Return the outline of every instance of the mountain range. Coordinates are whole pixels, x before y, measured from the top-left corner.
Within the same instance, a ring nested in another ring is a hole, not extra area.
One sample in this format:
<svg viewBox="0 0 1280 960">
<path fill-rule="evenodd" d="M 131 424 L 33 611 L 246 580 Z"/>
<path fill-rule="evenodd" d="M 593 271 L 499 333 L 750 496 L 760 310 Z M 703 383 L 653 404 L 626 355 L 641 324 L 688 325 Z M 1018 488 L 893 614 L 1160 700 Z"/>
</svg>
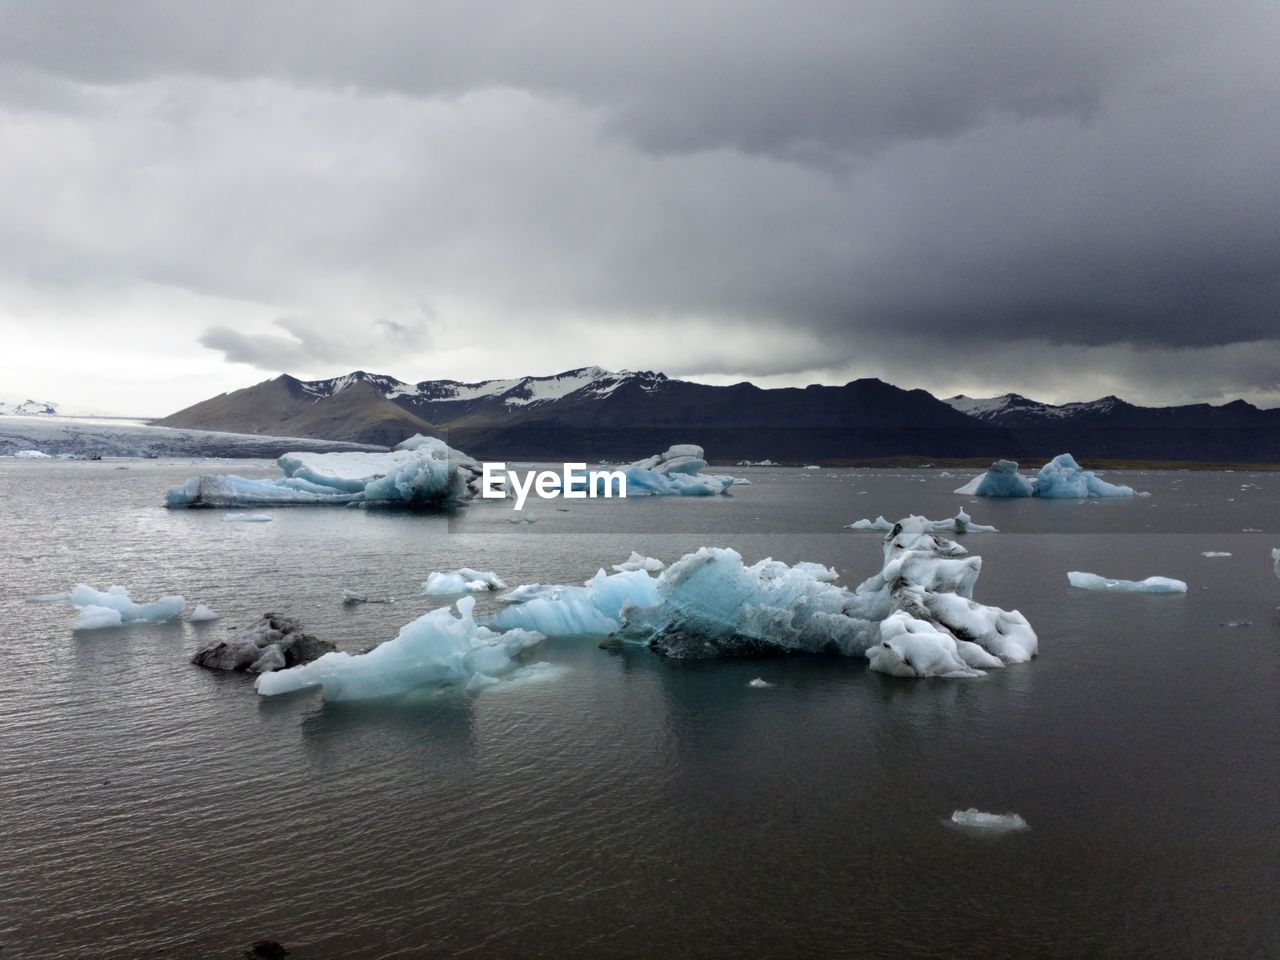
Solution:
<svg viewBox="0 0 1280 960">
<path fill-rule="evenodd" d="M 465 383 L 446 379 L 411 383 L 361 370 L 329 380 L 304 381 L 285 375 L 203 401 L 156 422 L 164 426 L 318 438 L 390 445 L 414 433 L 435 435 L 481 459 L 636 459 L 678 442 L 699 443 L 717 460 L 816 460 L 869 459 L 908 455 L 938 458 L 1046 458 L 1065 451 L 1087 458 L 1251 462 L 1280 462 L 1280 410 L 1263 410 L 1241 401 L 1215 406 L 1140 407 L 1111 396 L 1087 403 L 1043 404 L 1012 393 L 986 400 L 957 396 L 942 401 L 922 389 L 905 390 L 876 379 L 859 379 L 840 386 L 765 389 L 746 382 L 728 386 L 698 384 L 647 371 L 609 372 L 591 366 L 550 376 Z"/>
</svg>

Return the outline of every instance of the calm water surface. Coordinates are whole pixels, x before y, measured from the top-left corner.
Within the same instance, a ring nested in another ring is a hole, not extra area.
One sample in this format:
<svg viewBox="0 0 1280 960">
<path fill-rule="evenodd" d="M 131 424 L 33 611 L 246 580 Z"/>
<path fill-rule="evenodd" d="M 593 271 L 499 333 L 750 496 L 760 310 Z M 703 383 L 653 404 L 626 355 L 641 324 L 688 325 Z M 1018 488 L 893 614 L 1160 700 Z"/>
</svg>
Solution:
<svg viewBox="0 0 1280 960">
<path fill-rule="evenodd" d="M 274 476 L 272 464 L 0 462 L 0 791 L 0 957 L 233 958 L 264 936 L 307 958 L 520 957 L 1268 957 L 1280 950 L 1280 587 L 1268 553 L 1280 543 L 1280 475 L 1158 472 L 1112 476 L 1153 496 L 1110 503 L 969 500 L 937 471 L 734 469 L 754 482 L 721 499 L 530 503 L 537 524 L 509 524 L 510 505 L 480 504 L 449 518 L 325 508 L 268 509 L 272 523 L 227 523 L 221 511 L 169 511 L 160 506 L 165 487 L 202 471 Z M 550 642 L 536 654 L 556 667 L 547 678 L 466 694 L 337 707 L 309 694 L 265 701 L 245 677 L 200 670 L 186 661 L 203 643 L 274 609 L 354 652 L 384 639 L 440 601 L 418 595 L 429 572 L 463 565 L 495 570 L 510 583 L 578 582 L 635 550 L 669 561 L 703 544 L 733 546 L 745 556 L 832 564 L 850 587 L 879 569 L 880 537 L 840 529 L 859 517 L 952 516 L 959 507 L 1002 531 L 961 540 L 985 562 L 974 598 L 1024 612 L 1041 637 L 1040 657 L 976 680 L 907 681 L 873 674 L 858 660 L 803 657 L 685 664 L 638 649 L 603 651 L 591 640 Z M 223 620 L 76 633 L 70 605 L 29 600 L 82 583 L 126 585 L 138 601 L 176 592 L 217 609 Z M 1186 596 L 1101 595 L 1069 588 L 1067 570 L 1138 579 L 1153 573 L 1187 580 Z M 954 809 L 1020 813 L 1029 831 L 978 837 L 946 823 Z M 343 607 L 345 589 L 397 602 Z"/>
</svg>

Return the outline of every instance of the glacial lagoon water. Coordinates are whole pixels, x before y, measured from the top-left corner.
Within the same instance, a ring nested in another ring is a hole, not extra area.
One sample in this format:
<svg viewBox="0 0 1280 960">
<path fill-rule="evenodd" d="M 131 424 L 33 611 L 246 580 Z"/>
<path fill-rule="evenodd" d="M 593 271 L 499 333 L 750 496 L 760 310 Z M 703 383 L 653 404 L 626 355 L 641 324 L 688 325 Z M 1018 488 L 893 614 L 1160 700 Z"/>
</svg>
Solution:
<svg viewBox="0 0 1280 960">
<path fill-rule="evenodd" d="M 260 938 L 277 939 L 297 958 L 538 957 L 1274 957 L 1280 938 L 1280 590 L 1269 551 L 1280 544 L 1280 474 L 1167 472 L 1108 474 L 1152 496 L 1112 502 L 975 501 L 952 493 L 970 474 L 920 470 L 731 469 L 753 481 L 726 498 L 531 502 L 536 524 L 511 524 L 510 504 L 477 504 L 449 517 L 316 507 L 263 510 L 271 522 L 226 523 L 224 511 L 165 510 L 165 487 L 210 470 L 272 476 L 270 462 L 0 462 L 0 957 L 235 958 Z M 358 652 L 444 600 L 418 595 L 429 572 L 465 566 L 497 571 L 508 583 L 577 583 L 635 551 L 669 561 L 704 544 L 732 546 L 744 555 L 834 565 L 851 587 L 880 568 L 880 536 L 841 529 L 859 517 L 953 516 L 959 507 L 1002 532 L 960 538 L 984 563 L 974 598 L 1025 613 L 1041 637 L 1038 658 L 973 680 L 901 680 L 870 672 L 863 661 L 808 657 L 691 663 L 665 660 L 644 649 L 601 650 L 595 641 L 550 641 L 535 654 L 554 669 L 473 695 L 428 693 L 396 702 L 329 706 L 312 694 L 260 699 L 248 678 L 191 667 L 187 658 L 208 640 L 271 609 L 300 618 L 309 631 Z M 223 618 L 77 633 L 71 606 L 30 600 L 80 583 L 127 586 L 138 601 L 178 592 Z M 1187 581 L 1186 595 L 1101 594 L 1069 587 L 1069 569 L 1137 580 L 1154 573 Z M 1022 816 L 1028 830 L 968 830 L 950 818 L 966 809 Z M 343 606 L 345 590 L 396 602 Z"/>
</svg>

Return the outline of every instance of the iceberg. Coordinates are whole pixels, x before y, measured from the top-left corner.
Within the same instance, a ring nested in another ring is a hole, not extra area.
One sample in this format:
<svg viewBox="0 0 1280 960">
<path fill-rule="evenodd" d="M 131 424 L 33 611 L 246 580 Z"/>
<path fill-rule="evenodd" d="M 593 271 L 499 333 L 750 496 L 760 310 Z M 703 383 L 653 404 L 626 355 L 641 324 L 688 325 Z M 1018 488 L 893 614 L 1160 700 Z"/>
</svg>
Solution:
<svg viewBox="0 0 1280 960">
<path fill-rule="evenodd" d="M 1068 577 L 1071 586 L 1088 590 L 1122 592 L 1161 593 L 1187 593 L 1187 585 L 1184 581 L 1160 576 L 1150 576 L 1140 581 L 1106 578 L 1096 574 L 1070 570 Z"/>
<path fill-rule="evenodd" d="M 441 440 L 415 435 L 386 453 L 345 452 L 337 453 L 288 452 L 278 459 L 283 478 L 254 480 L 234 475 L 206 475 L 191 478 L 167 491 L 166 502 L 169 507 L 217 507 L 374 504 L 413 505 L 439 508 L 480 495 L 481 465 L 469 456 L 451 448 Z"/>
<path fill-rule="evenodd" d="M 867 657 L 874 670 L 901 676 L 969 677 L 1035 656 L 1039 640 L 1022 614 L 976 603 L 971 596 L 982 562 L 955 542 L 934 535 L 923 518 L 912 517 L 896 523 L 884 539 L 882 570 L 852 591 L 837 585 L 838 572 L 821 564 L 805 562 L 790 565 L 768 558 L 748 566 L 733 549 L 709 547 L 687 554 L 654 577 L 642 569 L 608 575 L 602 569 L 583 586 L 524 585 L 501 597 L 509 606 L 483 621 L 496 629 L 521 628 L 555 636 L 612 634 L 620 641 L 643 644 L 669 657 L 684 658 L 805 652 Z"/>
<path fill-rule="evenodd" d="M 1090 471 L 1083 470 L 1068 452 L 1054 458 L 1040 470 L 1035 478 L 1029 478 L 1019 473 L 1017 463 L 1009 460 L 997 460 L 986 473 L 974 478 L 953 492 L 958 494 L 997 498 L 1024 497 L 1035 496 L 1052 499 L 1126 498 L 1135 496 L 1133 488 L 1103 481 Z"/>
<path fill-rule="evenodd" d="M 926 528 L 932 531 L 962 534 L 969 532 L 998 532 L 997 527 L 974 523 L 969 515 L 961 508 L 954 518 L 934 521 L 921 517 L 912 517 L 923 522 Z M 886 533 L 893 529 L 894 523 L 887 520 L 882 515 L 873 520 L 859 519 L 845 528 L 861 531 L 870 531 Z"/>
<path fill-rule="evenodd" d="M 708 496 L 723 494 L 734 484 L 735 478 L 725 475 L 699 473 L 707 465 L 702 447 L 691 444 L 674 445 L 662 453 L 630 464 L 621 468 L 626 477 L 626 491 L 628 497 L 657 495 Z"/>
<path fill-rule="evenodd" d="M 506 589 L 507 584 L 492 571 L 480 571 L 464 567 L 448 573 L 433 571 L 422 585 L 422 594 L 429 596 L 445 596 L 457 594 L 482 592 L 498 589 Z"/>
<path fill-rule="evenodd" d="M 165 596 L 150 604 L 138 604 L 130 599 L 126 588 L 122 586 L 112 586 L 105 592 L 97 590 L 85 584 L 78 584 L 71 592 L 68 599 L 79 611 L 79 619 L 74 629 L 83 630 L 117 627 L 132 622 L 164 622 L 180 616 L 185 606 L 185 599 L 179 595 Z"/>
<path fill-rule="evenodd" d="M 392 697 L 423 689 L 454 688 L 477 691 L 498 682 L 498 678 L 515 670 L 520 654 L 545 640 L 541 633 L 515 629 L 499 634 L 477 624 L 473 617 L 475 597 L 463 597 L 457 601 L 458 618 L 446 607 L 432 611 L 403 626 L 397 636 L 362 654 L 331 652 L 307 664 L 262 674 L 255 680 L 255 690 L 266 697 L 319 687 L 326 701 L 355 701 Z"/>
<path fill-rule="evenodd" d="M 1026 830 L 1030 828 L 1025 819 L 1016 813 L 997 814 L 980 811 L 974 807 L 963 811 L 954 811 L 949 821 L 959 826 L 995 833 Z"/>
</svg>

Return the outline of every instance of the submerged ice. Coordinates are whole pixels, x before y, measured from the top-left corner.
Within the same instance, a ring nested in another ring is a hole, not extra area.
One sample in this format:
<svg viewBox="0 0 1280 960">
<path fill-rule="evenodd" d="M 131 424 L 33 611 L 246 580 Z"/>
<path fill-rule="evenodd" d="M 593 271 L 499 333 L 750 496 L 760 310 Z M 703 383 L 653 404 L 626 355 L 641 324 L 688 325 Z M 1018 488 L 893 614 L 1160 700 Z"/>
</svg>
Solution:
<svg viewBox="0 0 1280 960">
<path fill-rule="evenodd" d="M 279 458 L 278 465 L 284 474 L 283 478 L 255 480 L 233 475 L 206 475 L 194 477 L 168 490 L 165 500 L 170 507 L 225 507 L 377 503 L 440 507 L 478 495 L 481 464 L 437 439 L 415 435 L 387 453 L 326 453 L 290 452 Z"/>
<path fill-rule="evenodd" d="M 786 564 L 769 558 L 748 566 L 733 549 L 705 547 L 684 556 L 654 577 L 642 569 L 607 575 L 602 569 L 583 586 L 522 586 L 502 597 L 509 605 L 483 622 L 498 629 L 524 628 L 552 636 L 612 634 L 624 641 L 646 644 L 665 655 L 679 658 L 805 652 L 867 657 L 873 669 L 902 676 L 970 676 L 1036 655 L 1038 638 L 1022 614 L 982 605 L 971 599 L 982 561 L 957 544 L 934 534 L 923 518 L 913 517 L 896 523 L 884 540 L 882 569 L 853 591 L 837 585 L 837 571 L 815 563 Z"/>
<path fill-rule="evenodd" d="M 998 498 L 1023 497 L 1033 496 L 1050 499 L 1126 498 L 1134 496 L 1134 490 L 1129 486 L 1111 484 L 1098 478 L 1093 472 L 1083 470 L 1069 453 L 1062 453 L 1042 467 L 1034 479 L 1018 473 L 1018 463 L 1007 460 L 997 460 L 988 471 L 955 490 L 956 494 Z"/>
<path fill-rule="evenodd" d="M 326 701 L 355 701 L 391 697 L 422 689 L 455 688 L 476 691 L 499 682 L 498 678 L 515 670 L 520 654 L 546 639 L 540 633 L 516 629 L 500 634 L 477 624 L 473 617 L 475 597 L 463 597 L 457 601 L 457 618 L 448 607 L 434 610 L 405 625 L 394 639 L 388 640 L 366 653 L 332 652 L 304 665 L 262 674 L 255 680 L 255 688 L 260 695 L 270 696 L 319 687 Z"/>
</svg>

